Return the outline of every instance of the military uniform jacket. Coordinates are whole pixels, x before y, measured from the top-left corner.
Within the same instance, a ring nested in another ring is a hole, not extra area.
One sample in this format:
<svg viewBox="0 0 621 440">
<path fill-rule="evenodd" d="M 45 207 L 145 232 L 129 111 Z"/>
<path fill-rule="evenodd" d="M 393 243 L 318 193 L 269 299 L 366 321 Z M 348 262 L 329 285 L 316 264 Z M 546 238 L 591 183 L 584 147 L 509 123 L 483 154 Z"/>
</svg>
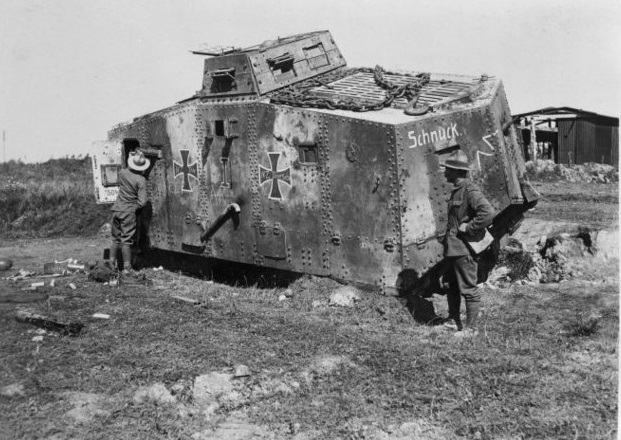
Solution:
<svg viewBox="0 0 621 440">
<path fill-rule="evenodd" d="M 118 174 L 119 192 L 117 198 L 111 209 L 113 212 L 132 212 L 145 206 L 147 202 L 147 197 L 146 180 L 144 176 L 133 172 L 128 169 L 122 169 Z"/>
<path fill-rule="evenodd" d="M 448 217 L 447 228 L 444 243 L 444 257 L 453 257 L 469 255 L 469 251 L 463 240 L 476 241 L 482 240 L 485 234 L 485 229 L 492 221 L 494 214 L 494 210 L 477 185 L 466 179 L 454 186 L 451 196 L 448 202 Z M 463 223 L 467 223 L 466 229 L 465 233 L 459 231 L 459 225 Z"/>
</svg>

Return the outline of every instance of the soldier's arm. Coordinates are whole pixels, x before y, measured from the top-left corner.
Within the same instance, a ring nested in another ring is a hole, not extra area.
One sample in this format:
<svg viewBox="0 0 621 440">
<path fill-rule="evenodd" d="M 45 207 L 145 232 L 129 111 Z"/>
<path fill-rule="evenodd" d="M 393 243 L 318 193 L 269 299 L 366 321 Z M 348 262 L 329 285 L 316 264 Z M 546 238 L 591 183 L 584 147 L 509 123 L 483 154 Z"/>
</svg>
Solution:
<svg viewBox="0 0 621 440">
<path fill-rule="evenodd" d="M 147 194 L 146 181 L 145 179 L 141 179 L 138 185 L 138 204 L 137 209 L 141 209 L 142 208 L 146 205 L 147 201 Z"/>
<path fill-rule="evenodd" d="M 479 189 L 474 189 L 468 192 L 468 202 L 475 212 L 475 216 L 467 224 L 466 229 L 466 233 L 474 233 L 482 230 L 491 224 L 494 214 L 494 210 L 490 203 L 487 200 Z"/>
</svg>

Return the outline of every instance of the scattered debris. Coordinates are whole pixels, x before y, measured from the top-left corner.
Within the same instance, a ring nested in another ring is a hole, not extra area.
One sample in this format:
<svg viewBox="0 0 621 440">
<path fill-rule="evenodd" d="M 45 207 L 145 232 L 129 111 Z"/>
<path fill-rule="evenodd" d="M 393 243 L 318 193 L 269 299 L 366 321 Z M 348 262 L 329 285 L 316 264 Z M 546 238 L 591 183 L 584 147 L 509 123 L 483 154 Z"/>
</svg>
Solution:
<svg viewBox="0 0 621 440">
<path fill-rule="evenodd" d="M 69 286 L 72 290 L 76 290 L 77 288 L 75 284 L 74 283 L 70 283 Z"/>
<path fill-rule="evenodd" d="M 109 282 L 118 276 L 117 271 L 111 268 L 109 262 L 105 262 L 101 263 L 98 262 L 89 273 L 89 279 L 99 282 Z"/>
<path fill-rule="evenodd" d="M 84 272 L 85 266 L 76 260 L 69 259 L 61 262 L 56 261 L 51 263 L 44 263 L 42 274 L 36 272 L 28 271 L 21 269 L 12 276 L 4 277 L 5 280 L 12 281 L 19 281 L 31 278 L 45 278 L 75 275 Z"/>
<path fill-rule="evenodd" d="M 614 166 L 610 165 L 594 163 L 587 163 L 579 165 L 566 166 L 562 164 L 557 164 L 551 160 L 539 160 L 535 161 L 527 161 L 526 166 L 527 174 L 529 178 L 534 180 L 551 181 L 558 180 L 572 182 L 599 183 L 604 183 L 619 182 L 618 171 Z"/>
<path fill-rule="evenodd" d="M 278 297 L 278 301 L 281 302 L 285 301 L 289 298 L 285 295 L 283 294 Z"/>
<path fill-rule="evenodd" d="M 171 295 L 170 297 L 177 300 L 184 302 L 189 303 L 193 305 L 199 305 L 202 303 L 201 302 L 195 299 L 181 296 L 175 295 Z"/>
<path fill-rule="evenodd" d="M 522 283 L 556 283 L 585 275 L 595 265 L 599 265 L 612 259 L 618 259 L 618 230 L 610 231 L 597 231 L 581 226 L 576 226 L 568 230 L 552 232 L 535 239 L 532 244 L 526 244 L 514 238 L 509 239 L 508 243 L 501 249 L 497 266 L 491 272 L 487 281 L 491 285 L 502 286 L 517 282 Z M 530 238 L 524 235 L 523 239 Z"/>
<path fill-rule="evenodd" d="M 44 264 L 44 274 L 62 274 L 66 273 L 70 271 L 82 271 L 86 269 L 85 265 L 81 263 L 77 260 L 72 259 L 68 259 L 63 261 L 57 261 Z"/>
<path fill-rule="evenodd" d="M 11 270 L 9 269 L 13 266 L 13 262 L 11 259 L 3 257 L 0 257 L 0 271 L 4 271 Z"/>
<path fill-rule="evenodd" d="M 63 272 L 68 270 L 68 264 L 66 263 L 44 263 L 44 269 L 43 267 L 44 274 L 52 274 L 63 273 Z"/>
<path fill-rule="evenodd" d="M 110 319 L 110 315 L 109 314 L 99 313 L 95 313 L 91 316 L 94 318 L 99 319 Z"/>
<path fill-rule="evenodd" d="M 16 320 L 20 322 L 32 324 L 45 329 L 54 331 L 71 336 L 78 336 L 84 326 L 84 324 L 77 322 L 62 322 L 58 320 L 26 310 L 18 310 L 16 314 Z"/>
<path fill-rule="evenodd" d="M 11 281 L 18 281 L 36 275 L 34 272 L 31 272 L 21 269 L 13 276 L 5 277 L 4 279 Z"/>
<path fill-rule="evenodd" d="M 235 369 L 233 375 L 234 378 L 247 377 L 251 375 L 250 369 L 245 365 L 241 364 L 240 364 L 235 367 Z"/>
</svg>

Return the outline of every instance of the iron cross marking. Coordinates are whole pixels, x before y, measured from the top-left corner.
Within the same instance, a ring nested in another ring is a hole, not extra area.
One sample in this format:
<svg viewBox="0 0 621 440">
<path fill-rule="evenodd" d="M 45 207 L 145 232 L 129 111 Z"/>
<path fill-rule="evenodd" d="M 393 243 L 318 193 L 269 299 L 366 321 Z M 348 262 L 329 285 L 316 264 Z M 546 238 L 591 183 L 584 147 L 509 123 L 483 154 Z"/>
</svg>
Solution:
<svg viewBox="0 0 621 440">
<path fill-rule="evenodd" d="M 184 192 L 191 192 L 193 191 L 191 186 L 189 177 L 192 176 L 198 180 L 198 161 L 194 161 L 193 163 L 188 165 L 189 159 L 189 150 L 179 150 L 181 155 L 182 160 L 182 164 L 179 163 L 173 160 L 174 178 L 176 178 L 181 175 L 183 175 L 183 185 L 181 190 Z"/>
<path fill-rule="evenodd" d="M 291 178 L 290 167 L 283 170 L 278 170 L 278 162 L 281 154 L 280 152 L 274 153 L 267 153 L 269 157 L 271 165 L 271 170 L 259 165 L 260 179 L 261 186 L 268 181 L 272 182 L 269 199 L 282 200 L 282 196 L 279 185 L 279 180 L 291 187 Z"/>
</svg>

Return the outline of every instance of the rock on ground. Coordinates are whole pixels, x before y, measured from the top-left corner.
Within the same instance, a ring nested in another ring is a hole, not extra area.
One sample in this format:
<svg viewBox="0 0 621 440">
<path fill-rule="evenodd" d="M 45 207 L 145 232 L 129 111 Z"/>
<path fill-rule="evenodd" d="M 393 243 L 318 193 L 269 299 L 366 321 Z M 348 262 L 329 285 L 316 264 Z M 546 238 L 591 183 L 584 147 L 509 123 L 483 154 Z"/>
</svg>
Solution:
<svg viewBox="0 0 621 440">
<path fill-rule="evenodd" d="M 355 303 L 361 299 L 360 295 L 357 289 L 351 286 L 344 286 L 331 293 L 330 298 L 329 305 L 334 306 L 350 307 L 354 307 Z"/>
<path fill-rule="evenodd" d="M 108 397 L 104 395 L 93 393 L 73 392 L 65 393 L 65 396 L 73 406 L 73 408 L 65 414 L 78 423 L 88 423 L 93 419 L 97 417 L 109 417 L 112 413 L 104 408 L 108 400 Z"/>
<path fill-rule="evenodd" d="M 25 396 L 26 392 L 25 391 L 25 387 L 23 383 L 15 383 L 6 386 L 0 389 L 0 395 L 7 397 Z"/>
<path fill-rule="evenodd" d="M 160 405 L 169 404 L 173 404 L 177 401 L 175 399 L 164 385 L 160 383 L 156 383 L 152 385 L 147 387 L 142 387 L 135 392 L 133 399 L 135 403 L 141 403 L 152 402 Z"/>
<path fill-rule="evenodd" d="M 193 396 L 194 404 L 205 407 L 217 407 L 219 404 L 219 399 L 235 391 L 234 386 L 231 380 L 232 376 L 231 374 L 219 372 L 213 372 L 196 377 L 194 381 Z"/>
</svg>

